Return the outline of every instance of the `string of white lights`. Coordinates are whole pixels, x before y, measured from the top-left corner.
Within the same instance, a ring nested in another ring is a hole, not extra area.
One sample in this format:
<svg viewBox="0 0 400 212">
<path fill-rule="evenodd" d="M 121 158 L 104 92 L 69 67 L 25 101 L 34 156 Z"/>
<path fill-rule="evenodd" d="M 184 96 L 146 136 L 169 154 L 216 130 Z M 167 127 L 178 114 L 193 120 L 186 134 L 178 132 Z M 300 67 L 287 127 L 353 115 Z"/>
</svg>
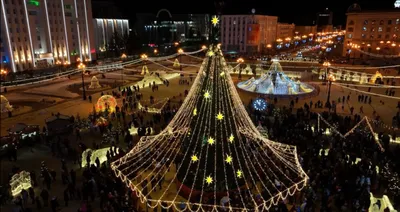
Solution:
<svg viewBox="0 0 400 212">
<path fill-rule="evenodd" d="M 322 120 L 324 123 L 328 125 L 328 127 L 341 137 L 344 138 L 345 138 L 352 134 L 356 129 L 360 127 L 361 124 L 365 122 L 367 125 L 370 132 L 371 132 L 373 136 L 375 132 L 374 131 L 369 121 L 370 119 L 366 116 L 362 119 L 351 129 L 344 135 L 342 134 L 333 126 L 327 121 L 319 114 L 318 115 L 318 120 Z M 384 152 L 384 149 L 379 141 L 379 140 L 374 137 L 374 139 L 380 150 L 380 151 Z"/>
<path fill-rule="evenodd" d="M 373 84 L 355 84 L 345 83 L 341 83 L 335 82 L 335 84 L 343 86 L 350 86 L 357 87 L 374 88 L 387 88 L 385 89 L 390 88 L 400 88 L 400 86 L 385 85 Z"/>
<path fill-rule="evenodd" d="M 357 89 L 348 87 L 340 84 L 334 83 L 332 83 L 332 84 L 340 87 L 346 89 L 362 93 L 374 96 L 376 96 L 380 97 L 393 99 L 400 100 L 400 97 L 385 95 L 374 93 L 370 92 Z"/>
<path fill-rule="evenodd" d="M 395 68 L 400 67 L 400 65 L 389 65 L 387 66 L 377 66 L 371 67 L 367 66 L 363 67 L 355 66 L 330 66 L 329 68 L 335 69 L 339 69 L 348 70 L 348 69 L 353 70 L 359 70 L 374 69 L 378 70 L 379 69 L 384 69 Z"/>
<path fill-rule="evenodd" d="M 308 178 L 299 164 L 295 147 L 271 141 L 263 137 L 252 122 L 239 97 L 228 71 L 229 71 L 219 46 L 208 51 L 190 91 L 183 104 L 165 129 L 155 136 L 148 136 L 141 138 L 137 145 L 125 156 L 110 165 L 117 176 L 123 180 L 137 195 L 142 203 L 151 208 L 159 206 L 166 209 L 173 207 L 177 211 L 189 210 L 194 211 L 214 211 L 225 210 L 223 203 L 219 204 L 220 191 L 224 191 L 228 197 L 229 193 L 238 191 L 239 201 L 238 207 L 228 206 L 230 211 L 266 210 L 288 196 L 304 187 Z M 159 183 L 164 184 L 162 191 L 156 193 L 156 187 Z M 212 197 L 213 203 L 206 199 Z M 167 181 L 162 180 L 168 177 Z"/>
<path fill-rule="evenodd" d="M 358 48 L 352 48 L 352 50 L 355 50 L 360 52 L 366 55 L 373 56 L 371 57 L 384 58 L 396 58 L 400 57 L 400 54 L 396 55 L 387 55 L 377 54 L 369 52 L 364 51 Z"/>
</svg>

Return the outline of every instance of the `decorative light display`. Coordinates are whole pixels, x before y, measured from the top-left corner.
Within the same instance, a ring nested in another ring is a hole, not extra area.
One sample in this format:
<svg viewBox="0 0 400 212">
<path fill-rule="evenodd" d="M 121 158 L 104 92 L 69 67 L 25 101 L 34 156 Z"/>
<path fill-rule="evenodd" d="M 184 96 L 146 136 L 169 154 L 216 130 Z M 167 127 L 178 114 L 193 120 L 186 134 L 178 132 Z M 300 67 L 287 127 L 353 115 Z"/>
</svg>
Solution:
<svg viewBox="0 0 400 212">
<path fill-rule="evenodd" d="M 102 95 L 98 100 L 96 104 L 96 109 L 98 112 L 102 112 L 108 110 L 110 112 L 114 112 L 117 105 L 117 101 L 116 100 L 113 96 L 109 95 Z"/>
<path fill-rule="evenodd" d="M 91 80 L 91 85 L 90 83 L 89 89 L 96 89 L 101 88 L 101 84 L 100 86 L 99 81 L 96 76 L 93 76 Z"/>
<path fill-rule="evenodd" d="M 173 65 L 174 68 L 179 68 L 180 67 L 180 63 L 179 63 L 178 59 L 175 59 Z"/>
<path fill-rule="evenodd" d="M 13 110 L 13 109 L 8 100 L 5 96 L 1 95 L 0 96 L 0 107 L 1 105 L 0 110 L 2 112 L 8 112 Z"/>
<path fill-rule="evenodd" d="M 17 196 L 21 193 L 22 190 L 27 190 L 31 187 L 32 187 L 30 175 L 30 173 L 25 171 L 21 171 L 21 172 L 15 174 L 11 177 L 10 184 L 11 192 L 12 196 L 16 197 Z"/>
<path fill-rule="evenodd" d="M 305 94 L 310 93 L 314 91 L 313 87 L 305 83 L 291 79 L 284 73 L 280 64 L 277 60 L 273 60 L 273 62 L 270 67 L 266 74 L 262 74 L 260 78 L 256 79 L 253 77 L 246 81 L 238 83 L 238 87 L 241 89 L 252 92 L 264 94 L 283 95 L 292 95 Z"/>
<path fill-rule="evenodd" d="M 252 104 L 254 109 L 259 111 L 263 111 L 266 110 L 267 106 L 267 104 L 265 100 L 261 98 L 258 98 L 254 100 Z"/>
<path fill-rule="evenodd" d="M 90 158 L 90 165 L 96 165 L 96 163 L 95 162 L 98 157 L 100 164 L 101 164 L 107 161 L 107 151 L 111 150 L 110 149 L 110 147 L 106 147 L 108 148 L 103 148 L 94 150 L 90 149 L 86 149 L 82 154 L 81 165 L 82 167 L 86 167 L 88 165 L 86 160 L 89 155 Z M 116 152 L 118 153 L 119 152 L 119 148 L 116 148 Z"/>
<path fill-rule="evenodd" d="M 216 27 L 219 23 L 219 18 L 216 16 L 214 16 L 211 21 L 214 27 Z"/>
<path fill-rule="evenodd" d="M 147 66 L 145 65 L 143 65 L 142 68 L 141 75 L 149 74 L 149 71 Z"/>
<path fill-rule="evenodd" d="M 244 107 L 231 78 L 227 73 L 228 69 L 220 48 L 211 45 L 211 49 L 215 54 L 204 59 L 197 76 L 184 102 L 167 127 L 156 136 L 143 136 L 136 146 L 126 155 L 112 163 L 111 167 L 115 173 L 139 198 L 141 202 L 151 208 L 161 207 L 178 211 L 223 211 L 223 206 L 219 203 L 224 196 L 238 197 L 230 200 L 229 211 L 245 211 L 249 210 L 266 211 L 272 206 L 303 188 L 307 184 L 308 177 L 299 163 L 295 146 L 278 143 L 267 139 L 257 130 Z M 156 191 L 152 184 L 162 185 L 162 189 Z M 248 189 L 246 185 L 252 185 L 253 189 Z M 276 186 L 277 180 L 280 186 Z"/>
</svg>

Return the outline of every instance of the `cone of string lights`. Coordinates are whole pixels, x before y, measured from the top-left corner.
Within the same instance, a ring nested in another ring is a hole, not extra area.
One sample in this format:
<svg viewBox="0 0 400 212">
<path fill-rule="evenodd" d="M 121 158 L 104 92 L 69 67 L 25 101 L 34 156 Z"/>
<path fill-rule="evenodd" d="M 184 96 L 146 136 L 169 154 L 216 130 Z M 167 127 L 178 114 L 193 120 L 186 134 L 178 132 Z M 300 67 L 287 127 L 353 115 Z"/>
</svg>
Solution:
<svg viewBox="0 0 400 212">
<path fill-rule="evenodd" d="M 110 165 L 117 176 L 132 189 L 142 202 L 151 208 L 171 208 L 177 211 L 189 210 L 194 211 L 235 211 L 252 210 L 265 211 L 282 200 L 305 187 L 308 177 L 302 169 L 297 156 L 296 147 L 279 143 L 269 140 L 260 133 L 252 122 L 243 105 L 230 75 L 219 45 L 211 45 L 202 64 L 190 91 L 183 104 L 167 127 L 157 135 L 153 136 L 142 137 L 136 146 L 127 154 Z"/>
</svg>

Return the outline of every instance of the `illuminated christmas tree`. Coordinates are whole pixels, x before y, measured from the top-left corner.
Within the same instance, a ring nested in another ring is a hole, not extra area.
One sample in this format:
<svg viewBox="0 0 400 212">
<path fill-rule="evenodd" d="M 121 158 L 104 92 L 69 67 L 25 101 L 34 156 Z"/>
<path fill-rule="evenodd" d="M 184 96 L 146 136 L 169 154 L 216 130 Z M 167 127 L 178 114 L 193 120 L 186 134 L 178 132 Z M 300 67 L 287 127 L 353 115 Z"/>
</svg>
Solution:
<svg viewBox="0 0 400 212">
<path fill-rule="evenodd" d="M 179 63 L 178 59 L 175 59 L 174 63 L 173 64 L 174 69 L 175 68 L 179 68 L 180 67 L 180 63 Z"/>
<path fill-rule="evenodd" d="M 252 122 L 245 109 L 228 72 L 228 68 L 218 44 L 210 48 L 190 91 L 183 104 L 170 123 L 159 135 L 143 137 L 138 143 L 127 155 L 112 163 L 112 168 L 117 176 L 121 178 L 139 197 L 142 202 L 152 208 L 159 207 L 194 211 L 200 208 L 204 211 L 223 210 L 239 211 L 248 210 L 267 210 L 273 205 L 304 187 L 308 178 L 302 169 L 297 157 L 296 147 L 278 143 L 269 140 L 260 133 Z"/>
</svg>

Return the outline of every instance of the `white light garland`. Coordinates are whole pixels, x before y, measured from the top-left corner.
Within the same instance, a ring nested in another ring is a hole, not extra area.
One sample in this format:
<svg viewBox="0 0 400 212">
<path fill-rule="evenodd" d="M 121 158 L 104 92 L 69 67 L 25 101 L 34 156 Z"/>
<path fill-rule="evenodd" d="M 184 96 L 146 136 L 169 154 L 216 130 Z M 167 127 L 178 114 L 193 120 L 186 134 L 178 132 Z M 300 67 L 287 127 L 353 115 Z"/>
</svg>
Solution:
<svg viewBox="0 0 400 212">
<path fill-rule="evenodd" d="M 185 101 L 167 127 L 159 135 L 142 137 L 136 146 L 125 156 L 110 165 L 117 176 L 123 180 L 137 195 L 142 202 L 152 209 L 158 206 L 166 209 L 173 207 L 177 211 L 183 211 L 187 209 L 193 211 L 218 211 L 224 209 L 218 200 L 220 192 L 226 192 L 225 197 L 235 190 L 243 190 L 243 186 L 247 187 L 252 186 L 253 190 L 246 189 L 242 192 L 238 192 L 238 207 L 229 206 L 229 210 L 233 211 L 252 210 L 266 210 L 305 186 L 308 178 L 306 174 L 302 169 L 297 157 L 296 147 L 271 141 L 261 135 L 252 122 L 245 109 L 229 74 L 225 61 L 219 48 L 213 48 L 203 62 Z M 157 186 L 160 182 L 164 188 L 156 194 L 155 187 L 149 188 L 152 184 Z M 214 200 L 212 204 L 204 203 L 204 198 L 210 194 Z M 248 196 L 253 206 L 249 208 L 244 195 Z M 179 194 L 186 191 L 185 200 Z M 195 196 L 199 197 L 198 201 L 193 201 Z M 159 65 L 156 61 L 148 60 Z"/>
</svg>

